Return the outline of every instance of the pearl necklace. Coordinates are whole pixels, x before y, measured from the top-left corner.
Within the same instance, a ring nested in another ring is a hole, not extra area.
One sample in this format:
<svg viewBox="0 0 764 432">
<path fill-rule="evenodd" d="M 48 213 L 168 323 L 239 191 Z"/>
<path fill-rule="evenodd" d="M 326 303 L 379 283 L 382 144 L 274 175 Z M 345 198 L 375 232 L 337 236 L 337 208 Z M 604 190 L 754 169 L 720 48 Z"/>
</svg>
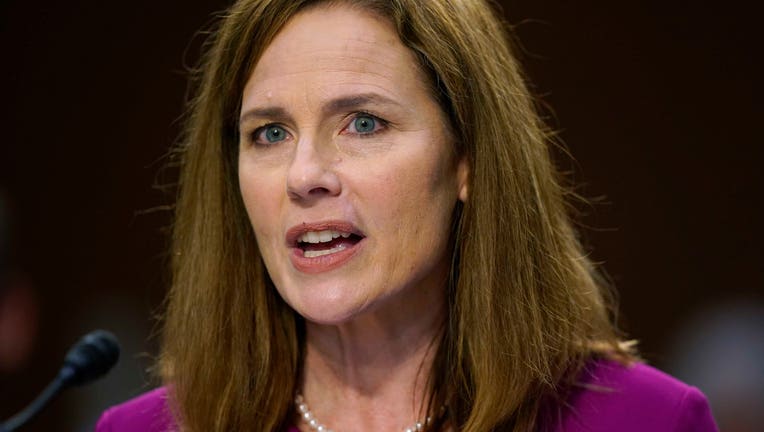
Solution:
<svg viewBox="0 0 764 432">
<path fill-rule="evenodd" d="M 300 415 L 303 421 L 307 423 L 311 429 L 317 432 L 335 432 L 318 421 L 310 410 L 307 404 L 305 403 L 302 395 L 298 393 L 295 398 L 295 404 Z M 413 432 L 424 431 L 426 426 L 429 426 L 433 420 L 431 416 L 429 416 L 423 421 L 418 421 L 412 426 L 405 429 L 404 432 Z M 440 415 L 445 414 L 445 405 L 440 408 Z"/>
</svg>

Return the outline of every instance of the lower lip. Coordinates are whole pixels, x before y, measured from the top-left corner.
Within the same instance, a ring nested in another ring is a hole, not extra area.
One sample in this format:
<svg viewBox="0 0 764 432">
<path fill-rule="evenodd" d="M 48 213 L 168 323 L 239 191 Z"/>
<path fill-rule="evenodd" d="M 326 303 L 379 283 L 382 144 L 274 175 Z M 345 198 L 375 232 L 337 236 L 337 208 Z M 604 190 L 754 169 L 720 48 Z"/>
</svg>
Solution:
<svg viewBox="0 0 764 432">
<path fill-rule="evenodd" d="M 299 248 L 293 248 L 290 257 L 293 266 L 300 272 L 312 274 L 326 272 L 337 268 L 343 265 L 348 261 L 359 251 L 364 239 L 361 239 L 360 241 L 344 249 L 334 253 L 311 258 L 308 258 L 303 255 L 303 250 Z"/>
</svg>

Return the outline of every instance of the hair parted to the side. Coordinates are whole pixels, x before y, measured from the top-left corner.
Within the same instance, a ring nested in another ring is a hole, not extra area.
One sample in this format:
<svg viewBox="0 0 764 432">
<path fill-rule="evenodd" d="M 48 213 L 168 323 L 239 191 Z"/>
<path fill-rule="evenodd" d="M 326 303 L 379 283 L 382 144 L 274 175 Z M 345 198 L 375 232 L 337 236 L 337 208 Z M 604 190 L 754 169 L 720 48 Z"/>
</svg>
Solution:
<svg viewBox="0 0 764 432">
<path fill-rule="evenodd" d="M 170 389 L 172 407 L 183 431 L 239 430 L 280 431 L 293 420 L 292 405 L 301 367 L 304 332 L 301 318 L 279 297 L 265 269 L 240 195 L 237 176 L 238 118 L 243 88 L 260 55 L 284 24 L 295 14 L 318 3 L 357 7 L 391 21 L 404 44 L 416 53 L 431 81 L 434 96 L 449 116 L 458 154 L 469 160 L 469 199 L 455 215 L 452 279 L 447 287 L 448 317 L 430 376 L 430 407 L 448 405 L 448 424 L 457 430 L 483 432 L 491 430 L 532 431 L 540 426 L 542 414 L 549 414 L 545 402 L 563 394 L 588 359 L 601 355 L 628 361 L 633 357 L 626 344 L 621 342 L 609 315 L 607 291 L 579 242 L 568 212 L 566 191 L 549 155 L 550 135 L 538 114 L 503 27 L 490 5 L 481 0 L 241 0 L 227 11 L 207 44 L 180 149 L 181 168 L 172 244 L 172 284 L 168 297 L 160 361 L 161 376 Z"/>
</svg>

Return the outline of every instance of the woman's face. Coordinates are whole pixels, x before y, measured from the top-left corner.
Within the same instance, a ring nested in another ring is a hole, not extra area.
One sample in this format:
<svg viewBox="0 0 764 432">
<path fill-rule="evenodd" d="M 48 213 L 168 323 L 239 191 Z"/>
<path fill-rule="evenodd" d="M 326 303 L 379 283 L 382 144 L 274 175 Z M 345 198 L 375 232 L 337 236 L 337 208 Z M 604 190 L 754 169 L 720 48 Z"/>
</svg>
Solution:
<svg viewBox="0 0 764 432">
<path fill-rule="evenodd" d="M 263 53 L 247 83 L 242 96 L 239 178 L 242 196 L 267 270 L 281 296 L 299 313 L 315 323 L 339 324 L 387 305 L 390 312 L 406 310 L 398 306 L 435 307 L 442 298 L 449 267 L 448 244 L 452 213 L 457 201 L 466 197 L 467 166 L 454 156 L 444 114 L 430 94 L 424 76 L 411 52 L 402 44 L 390 23 L 357 9 L 327 6 L 308 9 L 292 18 Z"/>
</svg>

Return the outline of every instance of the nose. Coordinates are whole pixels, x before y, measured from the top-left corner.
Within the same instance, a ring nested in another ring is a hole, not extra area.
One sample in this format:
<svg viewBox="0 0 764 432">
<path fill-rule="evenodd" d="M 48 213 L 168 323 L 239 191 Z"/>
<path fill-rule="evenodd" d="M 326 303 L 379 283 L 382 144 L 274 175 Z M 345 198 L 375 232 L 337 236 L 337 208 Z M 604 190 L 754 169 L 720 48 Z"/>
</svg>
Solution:
<svg viewBox="0 0 764 432">
<path fill-rule="evenodd" d="M 336 196 L 341 193 L 341 183 L 332 166 L 332 150 L 317 145 L 317 141 L 313 139 L 302 139 L 296 144 L 295 152 L 287 176 L 287 194 L 291 199 L 305 203 L 310 203 L 321 197 Z"/>
</svg>

